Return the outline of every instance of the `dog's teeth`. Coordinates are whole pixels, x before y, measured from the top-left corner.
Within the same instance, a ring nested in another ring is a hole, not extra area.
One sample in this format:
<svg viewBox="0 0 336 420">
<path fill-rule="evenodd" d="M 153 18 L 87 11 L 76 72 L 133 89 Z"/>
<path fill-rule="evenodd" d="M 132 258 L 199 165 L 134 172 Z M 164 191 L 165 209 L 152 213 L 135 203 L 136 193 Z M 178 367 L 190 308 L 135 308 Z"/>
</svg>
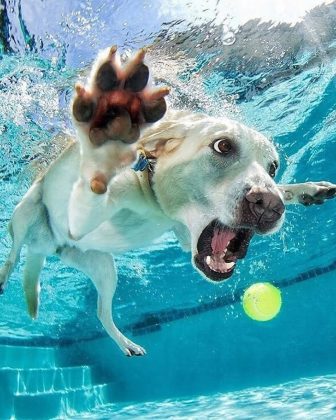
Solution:
<svg viewBox="0 0 336 420">
<path fill-rule="evenodd" d="M 231 262 L 229 263 L 225 263 L 225 267 L 227 271 L 228 270 L 232 268 L 235 264 L 235 262 Z"/>
<path fill-rule="evenodd" d="M 232 269 L 235 264 L 235 262 L 225 262 L 224 259 L 225 253 L 215 256 L 207 256 L 205 259 L 206 264 L 208 265 L 211 270 L 220 273 L 225 273 Z M 222 258 L 222 260 L 219 259 Z"/>
</svg>

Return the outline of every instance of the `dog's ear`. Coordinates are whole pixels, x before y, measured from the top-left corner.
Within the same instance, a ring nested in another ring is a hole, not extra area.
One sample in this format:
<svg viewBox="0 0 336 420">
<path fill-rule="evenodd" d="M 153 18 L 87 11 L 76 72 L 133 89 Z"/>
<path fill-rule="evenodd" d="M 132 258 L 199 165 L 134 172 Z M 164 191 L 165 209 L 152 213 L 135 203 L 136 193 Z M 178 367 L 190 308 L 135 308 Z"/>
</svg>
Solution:
<svg viewBox="0 0 336 420">
<path fill-rule="evenodd" d="M 176 150 L 176 148 L 180 145 L 183 140 L 183 139 L 178 138 L 180 139 L 173 138 L 169 139 L 165 139 L 159 138 L 161 139 L 156 139 L 155 141 L 148 143 L 145 145 L 141 145 L 141 147 L 145 149 L 148 157 L 157 159 L 158 158 L 164 154 L 168 154 L 171 153 Z"/>
<path fill-rule="evenodd" d="M 179 147 L 186 137 L 187 133 L 190 133 L 192 129 L 195 129 L 196 125 L 206 117 L 202 114 L 198 114 L 185 111 L 178 110 L 176 111 L 169 111 L 163 119 L 151 125 L 146 129 L 144 130 L 141 138 L 138 142 L 138 147 L 144 149 L 155 158 L 174 152 Z"/>
<path fill-rule="evenodd" d="M 163 154 L 167 154 L 171 153 L 177 149 L 182 142 L 185 137 L 185 128 L 180 124 L 172 124 L 164 123 L 159 127 L 155 127 L 160 129 L 156 132 L 152 127 L 146 131 L 138 143 L 139 149 L 144 149 L 147 153 L 149 157 L 158 158 Z"/>
</svg>

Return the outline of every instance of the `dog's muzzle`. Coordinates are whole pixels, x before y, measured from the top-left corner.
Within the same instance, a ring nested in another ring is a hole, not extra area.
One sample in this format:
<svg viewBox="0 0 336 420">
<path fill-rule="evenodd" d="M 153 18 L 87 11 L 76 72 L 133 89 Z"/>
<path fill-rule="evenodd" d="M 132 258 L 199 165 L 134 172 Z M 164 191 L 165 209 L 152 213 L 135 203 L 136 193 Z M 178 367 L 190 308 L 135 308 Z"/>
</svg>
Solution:
<svg viewBox="0 0 336 420">
<path fill-rule="evenodd" d="M 218 282 L 228 279 L 232 275 L 237 263 L 239 259 L 243 259 L 247 252 L 250 241 L 254 233 L 265 234 L 274 230 L 279 226 L 285 207 L 280 195 L 269 188 L 263 187 L 255 186 L 248 189 L 244 197 L 240 201 L 237 211 L 237 219 L 233 226 L 227 226 L 221 223 L 219 219 L 215 219 L 204 228 L 199 237 L 197 243 L 197 251 L 193 258 L 195 266 L 210 280 Z"/>
</svg>

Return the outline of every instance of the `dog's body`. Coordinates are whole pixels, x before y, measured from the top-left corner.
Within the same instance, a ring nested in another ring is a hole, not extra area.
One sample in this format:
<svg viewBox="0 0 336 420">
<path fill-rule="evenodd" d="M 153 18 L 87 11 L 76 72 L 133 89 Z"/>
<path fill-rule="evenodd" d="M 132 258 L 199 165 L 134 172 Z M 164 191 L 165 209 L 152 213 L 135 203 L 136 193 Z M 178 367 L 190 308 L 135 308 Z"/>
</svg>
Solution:
<svg viewBox="0 0 336 420">
<path fill-rule="evenodd" d="M 192 252 L 194 266 L 208 279 L 217 282 L 230 277 L 238 260 L 245 256 L 250 239 L 254 233 L 269 233 L 279 228 L 283 222 L 284 204 L 299 203 L 305 204 L 320 203 L 336 194 L 336 186 L 325 182 L 280 186 L 273 181 L 278 162 L 278 156 L 273 145 L 261 134 L 237 122 L 225 119 L 216 119 L 202 115 L 175 111 L 146 129 L 137 145 L 154 163 L 154 168 L 138 172 L 128 167 L 117 170 L 116 163 L 107 177 L 107 183 L 103 185 L 103 193 L 87 188 L 86 176 L 100 180 L 96 172 L 83 170 L 83 143 L 72 143 L 51 166 L 47 172 L 34 183 L 14 212 L 10 229 L 13 239 L 13 247 L 7 260 L 0 272 L 0 285 L 4 285 L 14 268 L 23 245 L 28 245 L 24 284 L 29 314 L 33 317 L 37 316 L 40 273 L 47 255 L 57 254 L 63 262 L 82 271 L 93 280 L 98 293 L 98 316 L 106 330 L 126 355 L 143 355 L 145 350 L 128 339 L 116 328 L 112 318 L 112 300 L 116 287 L 117 277 L 112 256 L 139 247 L 145 246 L 168 230 L 173 230 L 184 249 Z M 104 166 L 99 160 L 105 154 L 100 152 L 105 147 L 111 150 L 126 147 L 117 141 L 95 148 L 93 153 L 102 153 L 94 163 L 98 169 Z M 127 163 L 134 155 L 135 146 L 127 146 Z M 95 141 L 102 133 L 95 133 Z"/>
</svg>

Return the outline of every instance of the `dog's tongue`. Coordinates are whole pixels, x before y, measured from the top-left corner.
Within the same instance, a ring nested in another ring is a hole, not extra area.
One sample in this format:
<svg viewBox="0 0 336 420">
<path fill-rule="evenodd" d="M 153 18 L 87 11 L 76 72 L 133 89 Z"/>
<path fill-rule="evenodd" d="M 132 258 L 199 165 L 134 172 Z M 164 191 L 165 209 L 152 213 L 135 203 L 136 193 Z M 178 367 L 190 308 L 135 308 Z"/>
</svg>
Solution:
<svg viewBox="0 0 336 420">
<path fill-rule="evenodd" d="M 211 243 L 211 247 L 213 252 L 213 254 L 222 254 L 227 247 L 229 242 L 235 237 L 235 235 L 232 231 L 216 229 L 215 228 Z"/>
</svg>

